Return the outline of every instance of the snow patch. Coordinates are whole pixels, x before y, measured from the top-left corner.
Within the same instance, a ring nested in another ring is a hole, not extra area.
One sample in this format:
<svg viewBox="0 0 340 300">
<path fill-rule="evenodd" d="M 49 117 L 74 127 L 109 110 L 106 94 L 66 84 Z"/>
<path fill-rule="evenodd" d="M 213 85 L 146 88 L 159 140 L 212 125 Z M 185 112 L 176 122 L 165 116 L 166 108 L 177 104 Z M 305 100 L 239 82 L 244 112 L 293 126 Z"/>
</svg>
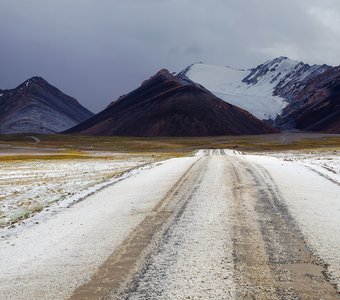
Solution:
<svg viewBox="0 0 340 300">
<path fill-rule="evenodd" d="M 272 73 L 270 78 L 262 78 L 257 84 L 253 85 L 248 84 L 242 81 L 252 72 L 249 70 L 243 70 L 205 64 L 194 64 L 185 75 L 195 82 L 196 82 L 202 85 L 216 95 L 216 96 L 229 103 L 242 108 L 248 111 L 260 119 L 275 119 L 276 117 L 288 103 L 285 99 L 273 95 L 275 84 L 271 80 L 281 72 L 283 74 L 278 76 L 284 76 L 283 70 L 286 74 L 291 70 L 293 66 L 284 64 L 277 67 L 276 72 Z"/>
</svg>

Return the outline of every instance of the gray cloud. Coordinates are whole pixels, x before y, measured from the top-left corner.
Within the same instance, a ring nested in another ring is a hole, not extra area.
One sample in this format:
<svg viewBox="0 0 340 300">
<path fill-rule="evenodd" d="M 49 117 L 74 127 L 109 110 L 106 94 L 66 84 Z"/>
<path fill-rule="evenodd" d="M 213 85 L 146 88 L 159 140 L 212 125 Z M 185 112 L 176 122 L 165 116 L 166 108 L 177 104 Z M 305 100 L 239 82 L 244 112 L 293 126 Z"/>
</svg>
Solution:
<svg viewBox="0 0 340 300">
<path fill-rule="evenodd" d="M 326 63 L 334 65 L 340 64 L 340 1 L 336 0 L 237 0 L 66 0 L 1 0 L 0 7 L 0 88 L 12 88 L 33 75 L 40 75 L 65 92 L 77 98 L 82 104 L 96 112 L 102 109 L 112 100 L 138 86 L 144 80 L 161 68 L 167 68 L 173 71 L 179 71 L 194 62 L 201 61 L 214 64 L 242 67 L 252 67 L 274 57 L 283 55 L 310 63 Z"/>
</svg>

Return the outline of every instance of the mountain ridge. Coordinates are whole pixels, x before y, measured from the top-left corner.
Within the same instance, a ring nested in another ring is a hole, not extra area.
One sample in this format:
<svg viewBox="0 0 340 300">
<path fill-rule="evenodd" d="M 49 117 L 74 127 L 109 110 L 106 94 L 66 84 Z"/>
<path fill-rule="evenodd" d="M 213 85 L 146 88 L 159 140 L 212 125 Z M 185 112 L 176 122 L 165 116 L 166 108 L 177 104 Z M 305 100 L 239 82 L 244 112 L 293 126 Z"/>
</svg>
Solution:
<svg viewBox="0 0 340 300">
<path fill-rule="evenodd" d="M 294 99 L 284 110 L 282 115 L 277 119 L 277 123 L 283 128 L 296 128 L 301 130 L 314 131 L 322 131 L 332 133 L 340 133 L 340 66 L 338 67 L 334 67 L 321 74 L 308 80 L 303 88 L 299 92 L 294 95 Z"/>
<path fill-rule="evenodd" d="M 64 132 L 65 133 L 99 135 L 144 136 L 211 136 L 216 135 L 239 134 L 273 133 L 274 129 L 258 120 L 249 113 L 219 99 L 208 90 L 180 75 L 174 76 L 167 70 L 163 69 L 149 79 L 143 82 L 141 86 L 126 95 L 119 98 L 98 114 L 90 119 Z"/>
<path fill-rule="evenodd" d="M 92 116 L 94 114 L 78 103 L 76 99 L 65 94 L 42 78 L 38 76 L 34 76 L 19 85 L 13 89 L 2 90 L 0 98 L 0 133 L 6 134 L 19 133 L 56 133 L 71 127 L 79 123 Z"/>
<path fill-rule="evenodd" d="M 340 68 L 327 65 L 311 65 L 282 56 L 265 62 L 254 68 L 248 69 L 241 69 L 198 63 L 189 66 L 179 73 L 200 84 L 222 99 L 246 110 L 263 120 L 267 121 L 282 130 L 290 130 L 294 129 L 310 131 L 318 131 L 336 133 L 340 133 L 340 97 L 337 90 L 340 80 Z"/>
<path fill-rule="evenodd" d="M 246 110 L 253 114 L 260 119 L 274 121 L 276 118 L 302 88 L 309 79 L 318 75 L 332 68 L 327 65 L 310 65 L 281 56 L 272 60 L 270 60 L 254 68 L 246 69 L 242 69 L 232 68 L 228 66 L 218 66 L 199 63 L 193 64 L 183 70 L 179 74 L 183 75 L 200 84 L 222 99 Z"/>
</svg>

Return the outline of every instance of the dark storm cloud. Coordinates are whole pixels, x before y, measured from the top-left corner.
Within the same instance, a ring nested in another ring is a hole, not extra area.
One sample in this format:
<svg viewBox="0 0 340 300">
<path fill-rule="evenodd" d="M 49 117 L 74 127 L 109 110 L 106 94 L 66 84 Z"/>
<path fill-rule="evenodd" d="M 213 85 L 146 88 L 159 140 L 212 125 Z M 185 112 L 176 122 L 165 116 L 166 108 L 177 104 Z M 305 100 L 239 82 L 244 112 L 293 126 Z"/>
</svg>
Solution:
<svg viewBox="0 0 340 300">
<path fill-rule="evenodd" d="M 112 100 L 136 87 L 144 80 L 161 68 L 167 68 L 173 71 L 179 71 L 194 62 L 201 61 L 209 63 L 239 67 L 252 67 L 269 59 L 282 55 L 312 63 L 340 64 L 340 1 L 336 0 L 232 0 L 43 0 L 0 0 L 0 88 L 12 88 L 33 75 L 40 75 L 65 92 L 75 97 L 84 105 L 94 111 L 100 111 Z"/>
</svg>

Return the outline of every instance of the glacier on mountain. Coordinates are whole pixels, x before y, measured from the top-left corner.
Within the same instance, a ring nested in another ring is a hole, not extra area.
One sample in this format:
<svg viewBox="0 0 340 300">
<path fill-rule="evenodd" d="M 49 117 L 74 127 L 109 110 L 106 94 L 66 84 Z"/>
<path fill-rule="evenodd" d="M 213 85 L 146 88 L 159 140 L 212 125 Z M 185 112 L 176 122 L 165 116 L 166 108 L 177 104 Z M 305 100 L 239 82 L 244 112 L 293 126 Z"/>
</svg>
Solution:
<svg viewBox="0 0 340 300">
<path fill-rule="evenodd" d="M 225 101 L 248 111 L 260 119 L 265 120 L 274 120 L 288 104 L 291 98 L 292 92 L 297 92 L 303 88 L 303 82 L 312 76 L 317 75 L 325 71 L 329 66 L 310 65 L 284 57 L 280 57 L 262 64 L 255 68 L 246 70 L 200 63 L 193 64 L 180 73 L 191 80 L 203 86 L 218 97 Z"/>
</svg>

